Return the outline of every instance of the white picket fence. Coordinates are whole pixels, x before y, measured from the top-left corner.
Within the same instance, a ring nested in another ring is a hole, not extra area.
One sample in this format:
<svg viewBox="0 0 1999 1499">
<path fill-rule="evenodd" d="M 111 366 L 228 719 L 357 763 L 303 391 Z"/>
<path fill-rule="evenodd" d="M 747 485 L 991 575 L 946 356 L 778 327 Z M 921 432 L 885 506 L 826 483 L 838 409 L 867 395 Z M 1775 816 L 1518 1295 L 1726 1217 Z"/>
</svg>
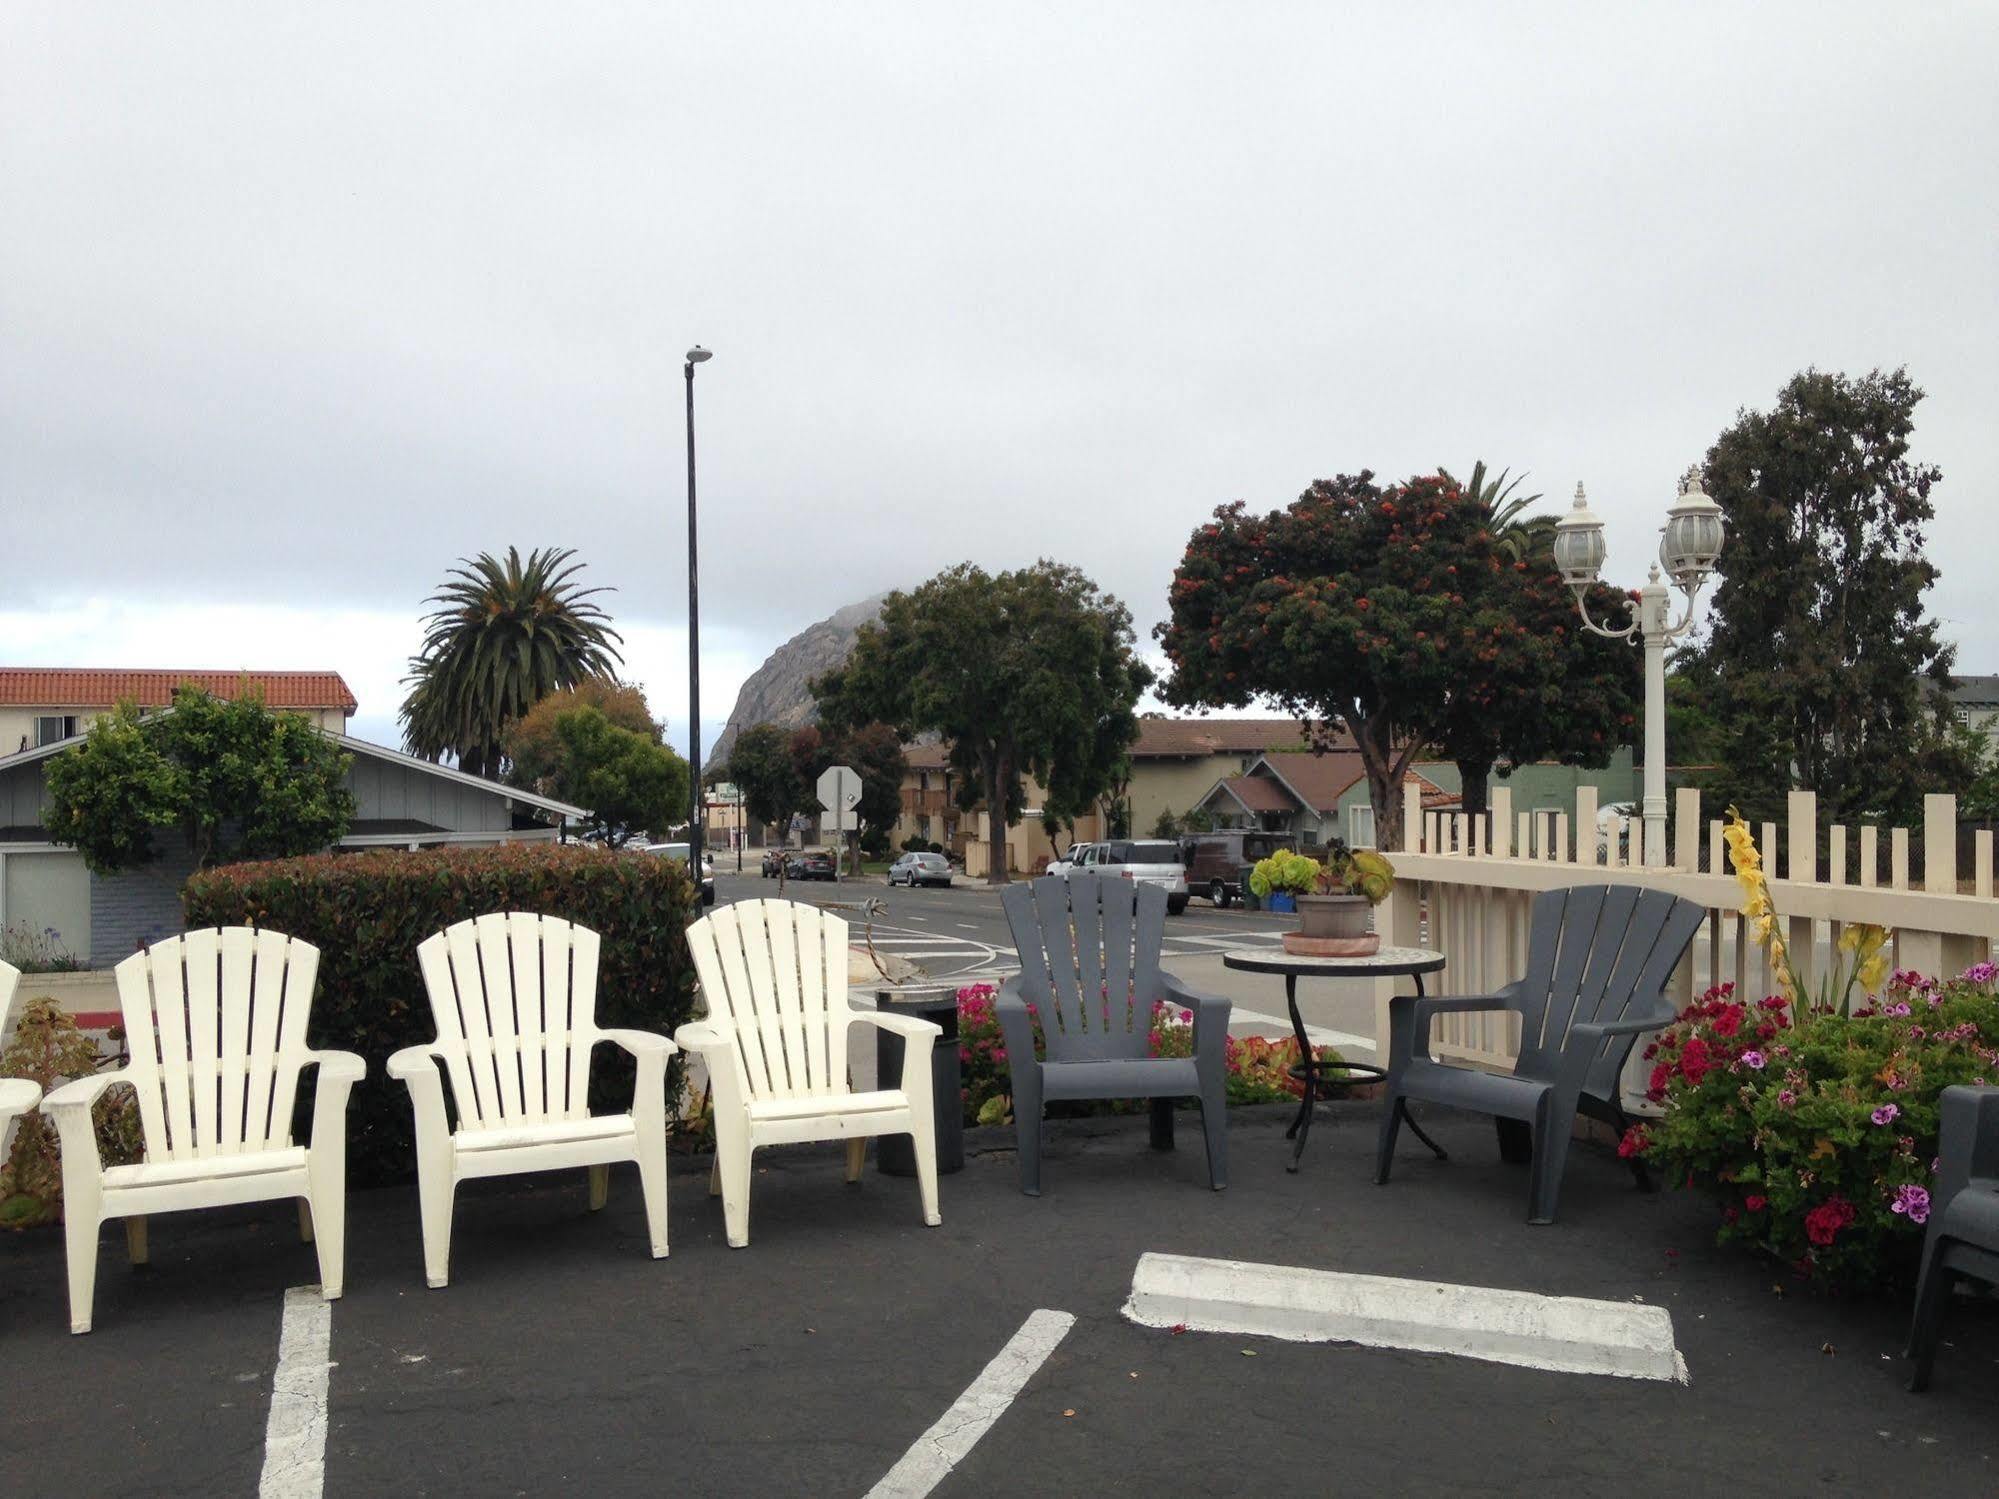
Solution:
<svg viewBox="0 0 1999 1499">
<path fill-rule="evenodd" d="M 1530 906 L 1542 890 L 1589 882 L 1642 884 L 1671 891 L 1707 909 L 1709 918 L 1673 981 L 1675 1001 L 1683 1004 L 1710 986 L 1731 980 L 1753 999 L 1775 991 L 1764 952 L 1748 936 L 1739 909 L 1741 893 L 1728 864 L 1718 816 L 1705 819 L 1698 790 L 1677 790 L 1669 830 L 1670 864 L 1644 868 L 1638 820 L 1606 817 L 1606 836 L 1600 838 L 1596 788 L 1579 789 L 1574 813 L 1542 811 L 1513 813 L 1509 788 L 1495 788 L 1486 816 L 1422 811 L 1418 787 L 1405 787 L 1403 848 L 1393 852 L 1397 888 L 1376 914 L 1384 942 L 1435 947 L 1449 960 L 1429 992 L 1458 995 L 1490 994 L 1524 972 Z M 1793 792 L 1785 825 L 1764 823 L 1756 836 L 1789 948 L 1807 981 L 1829 960 L 1844 926 L 1873 922 L 1893 929 L 1894 967 L 1945 976 L 1992 957 L 1999 935 L 1999 902 L 1993 899 L 1993 837 L 1988 830 L 1974 835 L 1970 870 L 1959 869 L 1955 797 L 1926 796 L 1921 880 L 1911 879 L 1909 829 L 1835 826 L 1826 831 L 1827 859 L 1821 865 L 1816 797 Z M 1509 1069 L 1517 1048 L 1517 1020 L 1499 1012 L 1440 1017 L 1432 1030 L 1433 1050 L 1443 1058 Z M 1387 1056 L 1389 987 L 1377 990 L 1377 1054 Z M 1849 849 L 1859 852 L 1859 879 L 1848 882 Z M 1887 848 L 1886 881 L 1880 878 L 1882 846 Z"/>
</svg>

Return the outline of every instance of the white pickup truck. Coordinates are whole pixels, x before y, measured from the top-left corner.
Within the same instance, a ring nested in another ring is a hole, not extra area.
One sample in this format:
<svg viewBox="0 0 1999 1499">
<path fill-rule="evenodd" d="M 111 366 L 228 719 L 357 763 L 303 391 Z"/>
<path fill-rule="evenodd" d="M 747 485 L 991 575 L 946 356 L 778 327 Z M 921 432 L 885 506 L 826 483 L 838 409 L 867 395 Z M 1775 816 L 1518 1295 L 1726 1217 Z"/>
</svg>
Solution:
<svg viewBox="0 0 1999 1499">
<path fill-rule="evenodd" d="M 1179 915 L 1188 904 L 1189 892 L 1178 844 L 1168 840 L 1113 840 L 1079 845 L 1070 850 L 1070 858 L 1050 864 L 1048 873 L 1067 876 L 1082 872 L 1164 886 L 1168 893 L 1168 912 Z"/>
</svg>

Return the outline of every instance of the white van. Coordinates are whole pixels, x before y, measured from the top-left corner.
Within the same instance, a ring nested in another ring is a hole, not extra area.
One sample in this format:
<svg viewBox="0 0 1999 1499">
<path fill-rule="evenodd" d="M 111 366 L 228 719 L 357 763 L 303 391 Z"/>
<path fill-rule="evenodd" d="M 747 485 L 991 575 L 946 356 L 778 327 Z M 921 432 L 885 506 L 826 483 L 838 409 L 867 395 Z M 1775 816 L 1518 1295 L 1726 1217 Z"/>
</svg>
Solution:
<svg viewBox="0 0 1999 1499">
<path fill-rule="evenodd" d="M 1189 900 L 1189 891 L 1178 843 L 1168 840 L 1114 840 L 1084 845 L 1064 874 L 1083 872 L 1165 886 L 1168 893 L 1168 912 L 1177 916 L 1184 910 Z"/>
</svg>

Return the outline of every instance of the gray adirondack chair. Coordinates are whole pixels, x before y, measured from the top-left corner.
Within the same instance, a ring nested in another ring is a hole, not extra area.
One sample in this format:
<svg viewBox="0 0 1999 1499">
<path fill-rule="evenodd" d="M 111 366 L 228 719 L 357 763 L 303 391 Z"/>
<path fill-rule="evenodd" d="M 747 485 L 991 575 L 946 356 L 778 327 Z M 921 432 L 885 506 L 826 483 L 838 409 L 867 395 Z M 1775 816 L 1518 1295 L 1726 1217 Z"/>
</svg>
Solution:
<svg viewBox="0 0 1999 1499">
<path fill-rule="evenodd" d="M 1618 1077 L 1638 1036 L 1672 1021 L 1676 1012 L 1664 989 L 1704 917 L 1700 907 L 1664 892 L 1627 885 L 1590 885 L 1542 892 L 1533 905 L 1526 975 L 1493 996 L 1430 998 L 1391 1006 L 1391 1053 L 1378 1146 L 1376 1183 L 1386 1183 L 1408 1100 L 1419 1099 L 1492 1115 L 1498 1122 L 1502 1159 L 1532 1159 L 1529 1223 L 1553 1222 L 1575 1116 L 1580 1112 L 1624 1129 L 1629 1126 L 1618 1096 Z M 1522 1017 L 1520 1049 L 1513 1074 L 1502 1075 L 1436 1062 L 1429 1057 L 1429 1026 L 1437 1013 L 1512 1009 Z M 1641 1189 L 1652 1187 L 1641 1161 L 1632 1162 Z"/>
<path fill-rule="evenodd" d="M 1928 1387 L 1943 1316 L 1956 1282 L 1963 1277 L 1999 1287 L 1999 1088 L 1960 1086 L 1946 1087 L 1940 1095 L 1939 1167 L 1932 1197 L 1907 1355 L 1913 1364 L 1908 1388 L 1920 1392 Z"/>
<path fill-rule="evenodd" d="M 1022 970 L 1003 984 L 994 1004 L 1005 1036 L 1017 1133 L 1021 1189 L 1039 1196 L 1042 1108 L 1052 1100 L 1151 1098 L 1154 1148 L 1172 1147 L 1172 1100 L 1189 1096 L 1200 1099 L 1211 1187 L 1220 1192 L 1226 1185 L 1225 1047 L 1231 1002 L 1193 991 L 1159 966 L 1167 903 L 1165 888 L 1090 875 L 1048 876 L 1007 888 L 1002 900 Z M 1152 1057 L 1149 1044 L 1153 1005 L 1163 999 L 1193 1011 L 1194 1055 L 1190 1058 Z M 1045 1040 L 1043 1057 L 1036 1057 L 1033 1026 L 1038 1015 Z"/>
</svg>

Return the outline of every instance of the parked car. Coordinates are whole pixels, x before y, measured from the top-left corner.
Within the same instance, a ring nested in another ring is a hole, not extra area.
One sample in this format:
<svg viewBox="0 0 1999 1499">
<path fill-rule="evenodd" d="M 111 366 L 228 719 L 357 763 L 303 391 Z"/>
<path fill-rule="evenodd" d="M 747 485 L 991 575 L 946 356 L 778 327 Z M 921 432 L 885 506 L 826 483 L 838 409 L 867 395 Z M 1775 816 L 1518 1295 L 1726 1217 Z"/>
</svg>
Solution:
<svg viewBox="0 0 1999 1499">
<path fill-rule="evenodd" d="M 703 906 L 712 906 L 716 899 L 713 856 L 704 849 L 701 860 L 700 896 Z M 645 851 L 651 854 L 674 859 L 684 864 L 689 862 L 691 855 L 691 845 L 686 842 L 668 843 L 647 845 Z"/>
<path fill-rule="evenodd" d="M 1189 892 L 1203 896 L 1219 909 L 1241 898 L 1241 870 L 1279 850 L 1296 848 L 1296 839 L 1284 834 L 1253 831 L 1225 831 L 1188 836 L 1180 842 Z"/>
<path fill-rule="evenodd" d="M 833 855 L 830 851 L 822 849 L 806 849 L 791 852 L 786 858 L 786 874 L 788 878 L 804 880 L 817 879 L 832 881 L 837 880 L 837 866 Z"/>
<path fill-rule="evenodd" d="M 1084 853 L 1098 845 L 1091 843 L 1077 843 L 1072 845 L 1063 857 L 1050 862 L 1045 870 L 1046 874 L 1065 877 L 1082 864 Z"/>
<path fill-rule="evenodd" d="M 928 852 L 910 852 L 902 855 L 891 865 L 887 873 L 887 883 L 891 885 L 905 884 L 913 888 L 919 884 L 949 887 L 952 882 L 952 869 L 944 855 Z"/>
<path fill-rule="evenodd" d="M 1164 886 L 1168 892 L 1168 911 L 1176 915 L 1184 911 L 1190 897 L 1178 845 L 1165 840 L 1113 840 L 1084 846 L 1080 856 L 1064 873 L 1086 872 Z"/>
<path fill-rule="evenodd" d="M 783 868 L 788 852 L 782 848 L 767 848 L 762 853 L 760 869 L 763 878 L 772 878 L 777 876 Z"/>
</svg>

